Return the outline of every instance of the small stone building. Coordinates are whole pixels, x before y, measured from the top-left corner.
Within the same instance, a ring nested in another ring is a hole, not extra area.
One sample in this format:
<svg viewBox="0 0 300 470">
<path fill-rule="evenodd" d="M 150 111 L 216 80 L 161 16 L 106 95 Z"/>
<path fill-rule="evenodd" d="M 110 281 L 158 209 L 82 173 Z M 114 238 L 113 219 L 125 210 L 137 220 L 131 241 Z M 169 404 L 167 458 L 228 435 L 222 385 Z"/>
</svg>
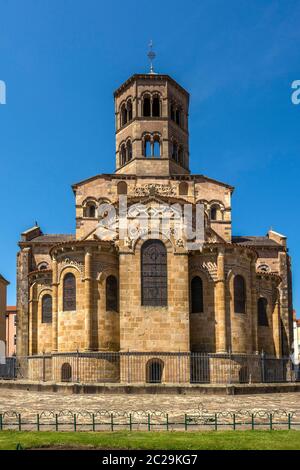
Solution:
<svg viewBox="0 0 300 470">
<path fill-rule="evenodd" d="M 17 319 L 17 355 L 21 358 L 29 356 L 27 372 L 30 379 L 40 378 L 42 361 L 44 380 L 78 379 L 92 381 L 96 372 L 99 381 L 146 382 L 156 373 L 161 382 L 190 382 L 195 358 L 204 357 L 212 378 L 212 360 L 223 358 L 223 367 L 228 367 L 228 353 L 240 358 L 264 352 L 267 356 L 279 358 L 289 355 L 292 344 L 292 306 L 291 263 L 287 248 L 286 237 L 270 230 L 266 236 L 233 236 L 231 228 L 231 199 L 234 187 L 199 174 L 191 174 L 189 168 L 189 93 L 168 75 L 150 73 L 133 75 L 115 91 L 116 155 L 116 171 L 112 174 L 100 174 L 73 185 L 76 214 L 76 232 L 72 234 L 44 234 L 38 225 L 22 233 L 17 264 Z M 160 219 L 162 207 L 189 204 L 195 209 L 198 203 L 204 208 L 204 245 L 192 249 L 171 231 L 168 238 L 160 230 L 154 238 L 148 233 L 138 237 L 129 231 L 125 237 L 120 236 L 120 228 L 110 237 L 99 230 L 99 224 L 109 213 L 111 206 L 117 211 L 120 223 L 120 200 L 126 196 L 129 220 L 142 204 L 146 218 L 154 214 Z M 78 358 L 82 362 L 79 374 Z M 243 366 L 237 365 L 239 375 Z"/>
</svg>

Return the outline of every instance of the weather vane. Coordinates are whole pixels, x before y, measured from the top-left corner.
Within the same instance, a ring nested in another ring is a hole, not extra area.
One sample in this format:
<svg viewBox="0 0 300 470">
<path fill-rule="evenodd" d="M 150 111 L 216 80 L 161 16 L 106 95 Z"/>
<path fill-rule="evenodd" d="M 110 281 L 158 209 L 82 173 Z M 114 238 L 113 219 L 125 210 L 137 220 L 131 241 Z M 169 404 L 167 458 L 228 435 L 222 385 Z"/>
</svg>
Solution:
<svg viewBox="0 0 300 470">
<path fill-rule="evenodd" d="M 149 44 L 149 48 L 148 57 L 150 61 L 150 73 L 152 74 L 156 72 L 154 72 L 153 61 L 156 57 L 156 55 L 154 51 L 153 50 L 153 41 L 151 40 Z"/>
</svg>

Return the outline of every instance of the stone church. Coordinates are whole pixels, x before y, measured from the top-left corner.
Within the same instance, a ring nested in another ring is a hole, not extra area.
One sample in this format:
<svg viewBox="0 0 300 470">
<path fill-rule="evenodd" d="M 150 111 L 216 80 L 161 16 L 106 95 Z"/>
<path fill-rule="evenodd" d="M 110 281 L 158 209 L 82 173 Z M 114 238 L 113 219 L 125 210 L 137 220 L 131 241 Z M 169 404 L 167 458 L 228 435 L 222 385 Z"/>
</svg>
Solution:
<svg viewBox="0 0 300 470">
<path fill-rule="evenodd" d="M 234 189 L 230 185 L 199 174 L 191 174 L 189 168 L 189 93 L 168 75 L 150 73 L 133 75 L 115 91 L 116 169 L 113 174 L 99 174 L 73 185 L 76 215 L 76 232 L 72 234 L 44 234 L 38 225 L 21 234 L 17 264 L 17 354 L 19 358 L 28 357 L 26 373 L 30 379 L 61 380 L 133 382 L 190 382 L 193 367 L 206 367 L 205 381 L 218 381 L 212 369 L 215 360 L 219 360 L 218 367 L 226 371 L 230 360 L 238 381 L 246 358 L 260 357 L 262 352 L 268 357 L 279 359 L 289 355 L 292 343 L 292 305 L 291 264 L 286 237 L 272 230 L 265 236 L 232 236 L 231 199 Z M 202 205 L 204 209 L 204 244 L 192 249 L 170 232 L 169 238 L 159 231 L 154 238 L 150 236 L 103 237 L 99 236 L 99 207 L 111 206 L 117 210 L 121 196 L 127 198 L 128 208 L 146 206 L 146 216 L 164 206 Z M 254 359 L 252 367 L 252 380 L 260 381 Z"/>
</svg>

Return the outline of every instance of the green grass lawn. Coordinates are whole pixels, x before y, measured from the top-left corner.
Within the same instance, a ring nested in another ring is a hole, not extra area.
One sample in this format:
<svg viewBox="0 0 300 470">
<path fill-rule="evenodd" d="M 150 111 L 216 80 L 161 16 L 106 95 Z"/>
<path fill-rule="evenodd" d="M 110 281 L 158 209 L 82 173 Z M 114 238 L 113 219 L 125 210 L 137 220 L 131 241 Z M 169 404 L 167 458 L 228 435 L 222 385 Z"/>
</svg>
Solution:
<svg viewBox="0 0 300 470">
<path fill-rule="evenodd" d="M 300 432 L 296 431 L 245 431 L 191 432 L 100 432 L 96 433 L 88 432 L 31 432 L 1 431 L 0 436 L 0 450 L 14 450 L 19 443 L 25 449 L 44 447 L 55 447 L 60 446 L 74 448 L 82 447 L 104 449 L 117 449 L 176 450 L 269 450 L 300 450 Z"/>
</svg>

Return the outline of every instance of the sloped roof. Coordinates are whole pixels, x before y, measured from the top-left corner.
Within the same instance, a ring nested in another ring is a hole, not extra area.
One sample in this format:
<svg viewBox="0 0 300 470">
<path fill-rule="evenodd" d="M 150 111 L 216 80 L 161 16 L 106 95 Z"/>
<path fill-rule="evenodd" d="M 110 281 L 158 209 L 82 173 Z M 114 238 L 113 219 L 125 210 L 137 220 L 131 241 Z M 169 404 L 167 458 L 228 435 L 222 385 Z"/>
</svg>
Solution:
<svg viewBox="0 0 300 470">
<path fill-rule="evenodd" d="M 114 173 L 108 174 L 104 173 L 102 174 L 98 174 L 73 184 L 72 185 L 72 189 L 75 194 L 77 187 L 96 180 L 99 179 L 117 179 L 121 180 L 132 179 L 137 179 L 141 180 L 146 179 L 150 179 L 157 180 L 155 179 L 164 180 L 172 180 L 195 181 L 199 179 L 206 181 L 211 182 L 216 184 L 228 188 L 231 192 L 235 191 L 233 186 L 215 179 L 206 176 L 201 174 L 174 175 L 151 175 L 151 176 L 131 174 L 118 174 Z"/>
<path fill-rule="evenodd" d="M 45 234 L 38 236 L 31 240 L 30 241 L 29 243 L 43 243 L 47 244 L 52 243 L 57 243 L 76 240 L 76 238 L 74 234 Z"/>
<path fill-rule="evenodd" d="M 243 245 L 262 247 L 267 246 L 281 247 L 281 245 L 275 241 L 266 236 L 233 236 L 232 239 L 232 243 Z"/>
<path fill-rule="evenodd" d="M 6 312 L 9 313 L 13 313 L 17 311 L 17 307 L 15 306 L 7 306 L 6 308 Z"/>
<path fill-rule="evenodd" d="M 8 286 L 9 282 L 0 274 L 0 281 L 1 281 L 7 284 Z"/>
</svg>

